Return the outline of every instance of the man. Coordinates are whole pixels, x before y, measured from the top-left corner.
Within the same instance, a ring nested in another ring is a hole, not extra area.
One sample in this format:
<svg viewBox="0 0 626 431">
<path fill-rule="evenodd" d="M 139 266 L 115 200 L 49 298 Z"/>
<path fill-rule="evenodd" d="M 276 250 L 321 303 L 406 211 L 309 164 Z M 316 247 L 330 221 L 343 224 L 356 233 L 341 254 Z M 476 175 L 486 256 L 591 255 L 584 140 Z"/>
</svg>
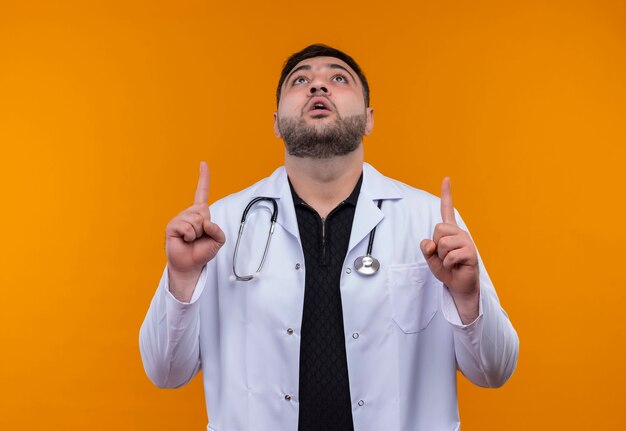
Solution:
<svg viewBox="0 0 626 431">
<path fill-rule="evenodd" d="M 286 143 L 285 166 L 251 187 L 207 206 L 209 183 L 207 164 L 202 163 L 194 204 L 175 217 L 166 227 L 167 266 L 140 332 L 140 347 L 147 375 L 159 387 L 178 387 L 188 382 L 202 367 L 209 422 L 209 431 L 337 430 L 454 430 L 459 428 L 456 389 L 456 369 L 477 385 L 497 388 L 511 376 L 517 360 L 518 340 L 461 218 L 453 209 L 449 180 L 444 178 L 441 199 L 385 177 L 364 162 L 362 137 L 370 133 L 374 124 L 367 80 L 354 60 L 339 50 L 315 44 L 291 56 L 283 68 L 277 91 L 278 110 L 274 115 L 274 133 Z M 267 197 L 248 209 L 245 228 L 239 240 L 240 217 L 249 202 L 260 196 Z M 266 250 L 271 214 L 277 217 L 273 235 Z M 358 263 L 361 256 L 378 259 L 380 266 Z"/>
</svg>

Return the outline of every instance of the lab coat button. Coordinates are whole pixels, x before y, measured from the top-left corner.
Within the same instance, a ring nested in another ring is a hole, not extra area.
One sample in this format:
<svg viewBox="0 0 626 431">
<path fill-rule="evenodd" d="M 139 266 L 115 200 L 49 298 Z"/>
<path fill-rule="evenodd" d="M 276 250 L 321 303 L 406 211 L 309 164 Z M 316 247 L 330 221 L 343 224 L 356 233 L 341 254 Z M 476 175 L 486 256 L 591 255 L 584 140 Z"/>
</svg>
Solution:
<svg viewBox="0 0 626 431">
<path fill-rule="evenodd" d="M 301 268 L 301 264 L 300 263 L 296 263 L 295 268 L 297 270 L 299 270 Z"/>
<path fill-rule="evenodd" d="M 356 332 L 352 334 L 352 338 L 354 339 L 358 339 L 359 337 L 359 333 L 356 333 Z"/>
<path fill-rule="evenodd" d="M 346 268 L 346 273 L 349 274 L 351 273 L 351 268 Z"/>
<path fill-rule="evenodd" d="M 294 330 L 292 328 L 288 328 L 287 331 L 288 334 L 291 335 L 293 334 Z"/>
<path fill-rule="evenodd" d="M 359 400 L 357 404 L 360 406 L 363 406 L 364 405 L 364 401 L 363 400 Z"/>
<path fill-rule="evenodd" d="M 286 401 L 290 401 L 291 400 L 291 396 L 288 394 L 286 394 L 284 398 L 285 398 Z"/>
</svg>

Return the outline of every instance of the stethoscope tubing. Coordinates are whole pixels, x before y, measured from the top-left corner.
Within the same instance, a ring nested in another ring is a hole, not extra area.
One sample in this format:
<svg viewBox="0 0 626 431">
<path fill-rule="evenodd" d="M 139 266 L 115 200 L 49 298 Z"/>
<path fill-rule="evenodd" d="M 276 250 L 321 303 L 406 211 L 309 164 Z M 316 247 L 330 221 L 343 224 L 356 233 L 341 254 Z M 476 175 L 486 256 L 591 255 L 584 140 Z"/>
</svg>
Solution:
<svg viewBox="0 0 626 431">
<path fill-rule="evenodd" d="M 268 252 L 278 215 L 278 207 L 275 198 L 261 196 L 251 200 L 245 208 L 243 212 L 233 257 L 233 262 L 232 266 L 234 279 L 240 281 L 249 281 L 259 274 L 267 257 Z M 260 201 L 270 201 L 273 207 L 269 232 L 261 261 L 255 273 L 248 275 L 239 275 L 236 270 L 236 265 L 239 248 L 245 225 L 248 213 L 253 206 Z M 379 261 L 372 256 L 373 245 L 377 227 L 376 225 L 370 233 L 366 253 L 366 255 L 360 257 L 355 260 L 355 270 L 360 274 L 369 276 L 377 273 L 380 266 Z M 377 208 L 380 210 L 382 206 L 382 199 L 378 199 Z M 366 266 L 363 262 L 367 262 Z"/>
<path fill-rule="evenodd" d="M 373 245 L 374 239 L 376 232 L 376 228 L 378 227 L 374 227 L 371 233 L 369 238 L 368 245 L 366 253 L 366 256 L 371 256 L 372 254 Z M 378 202 L 377 206 L 379 210 L 381 209 L 382 205 L 382 199 L 379 199 Z"/>
<path fill-rule="evenodd" d="M 380 268 L 380 264 L 379 260 L 372 256 L 373 243 L 374 241 L 377 226 L 375 226 L 370 233 L 366 255 L 357 257 L 354 262 L 354 266 L 357 273 L 366 276 L 371 276 L 377 273 Z M 378 209 L 380 210 L 382 206 L 382 198 L 378 202 Z"/>
<path fill-rule="evenodd" d="M 249 281 L 253 279 L 255 275 L 259 274 L 261 269 L 262 268 L 267 256 L 271 240 L 274 232 L 278 214 L 278 208 L 276 200 L 273 197 L 257 197 L 250 201 L 243 212 L 233 257 L 233 263 L 232 268 L 235 279 L 241 281 Z M 259 201 L 270 201 L 273 206 L 270 229 L 269 230 L 268 236 L 261 261 L 255 273 L 250 275 L 239 275 L 236 270 L 236 263 L 241 239 L 249 210 Z"/>
</svg>

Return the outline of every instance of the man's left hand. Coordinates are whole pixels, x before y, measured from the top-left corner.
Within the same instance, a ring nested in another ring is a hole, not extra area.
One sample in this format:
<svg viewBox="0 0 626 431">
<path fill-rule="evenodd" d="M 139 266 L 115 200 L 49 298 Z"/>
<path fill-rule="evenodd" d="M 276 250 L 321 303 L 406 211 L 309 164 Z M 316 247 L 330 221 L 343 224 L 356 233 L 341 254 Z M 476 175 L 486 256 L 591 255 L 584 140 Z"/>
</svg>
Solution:
<svg viewBox="0 0 626 431">
<path fill-rule="evenodd" d="M 446 285 L 454 299 L 463 323 L 468 323 L 474 320 L 478 315 L 479 285 L 478 258 L 476 249 L 468 233 L 459 227 L 456 221 L 450 187 L 450 180 L 447 176 L 442 182 L 441 203 L 441 214 L 443 222 L 436 225 L 433 234 L 432 240 L 428 239 L 421 240 L 420 247 L 428 265 L 435 277 Z"/>
</svg>

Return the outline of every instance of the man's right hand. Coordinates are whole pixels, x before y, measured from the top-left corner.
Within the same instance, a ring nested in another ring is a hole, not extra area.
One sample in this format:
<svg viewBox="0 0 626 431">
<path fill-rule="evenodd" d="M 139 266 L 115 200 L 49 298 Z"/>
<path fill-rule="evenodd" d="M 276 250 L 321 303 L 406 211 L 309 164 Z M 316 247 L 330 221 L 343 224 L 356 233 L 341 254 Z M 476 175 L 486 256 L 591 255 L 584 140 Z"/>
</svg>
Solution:
<svg viewBox="0 0 626 431">
<path fill-rule="evenodd" d="M 209 192 L 209 176 L 208 167 L 205 162 L 201 162 L 199 178 L 193 205 L 183 211 L 168 223 L 166 230 L 166 253 L 168 264 L 170 291 L 179 301 L 189 302 L 201 271 L 205 264 L 213 259 L 225 242 L 225 235 L 219 226 L 211 222 L 209 208 L 207 203 Z"/>
</svg>

